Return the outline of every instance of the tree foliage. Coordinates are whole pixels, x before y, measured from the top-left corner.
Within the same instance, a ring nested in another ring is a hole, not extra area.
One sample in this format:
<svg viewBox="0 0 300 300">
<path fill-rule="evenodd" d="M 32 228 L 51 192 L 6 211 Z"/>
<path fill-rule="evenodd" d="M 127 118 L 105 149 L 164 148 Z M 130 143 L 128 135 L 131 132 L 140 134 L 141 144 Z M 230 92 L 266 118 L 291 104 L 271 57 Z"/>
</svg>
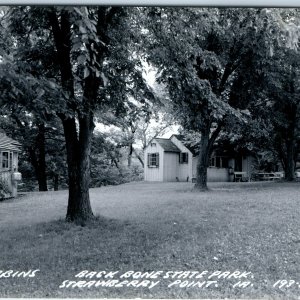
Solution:
<svg viewBox="0 0 300 300">
<path fill-rule="evenodd" d="M 23 96 L 27 112 L 37 110 L 45 121 L 47 115 L 55 115 L 61 120 L 66 144 L 66 152 L 68 168 L 69 199 L 68 203 L 67 220 L 81 222 L 93 217 L 89 199 L 89 186 L 91 141 L 94 127 L 94 114 L 96 110 L 110 111 L 118 116 L 126 110 L 128 97 L 135 94 L 137 101 L 144 101 L 149 95 L 147 85 L 141 74 L 140 63 L 135 54 L 135 44 L 138 38 L 135 24 L 131 19 L 127 8 L 115 7 L 15 7 L 10 9 L 6 26 L 7 34 L 12 34 L 12 52 L 7 47 L 2 68 L 2 73 L 9 72 L 5 89 L 10 99 L 19 99 Z"/>
<path fill-rule="evenodd" d="M 278 12 L 265 9 L 234 9 L 188 8 L 178 9 L 154 8 L 147 13 L 151 20 L 148 24 L 146 35 L 152 50 L 148 56 L 149 61 L 159 69 L 159 80 L 167 84 L 172 103 L 174 113 L 185 129 L 201 133 L 200 152 L 197 168 L 197 175 L 196 188 L 207 189 L 207 168 L 213 145 L 220 132 L 233 122 L 246 122 L 249 116 L 247 108 L 249 91 L 245 88 L 250 87 L 249 81 L 254 80 L 248 72 L 253 71 L 257 80 L 260 69 L 260 64 L 264 64 L 272 55 L 273 50 L 281 41 L 280 34 L 281 30 L 277 18 Z M 243 97 L 238 99 L 235 87 L 242 88 Z"/>
</svg>

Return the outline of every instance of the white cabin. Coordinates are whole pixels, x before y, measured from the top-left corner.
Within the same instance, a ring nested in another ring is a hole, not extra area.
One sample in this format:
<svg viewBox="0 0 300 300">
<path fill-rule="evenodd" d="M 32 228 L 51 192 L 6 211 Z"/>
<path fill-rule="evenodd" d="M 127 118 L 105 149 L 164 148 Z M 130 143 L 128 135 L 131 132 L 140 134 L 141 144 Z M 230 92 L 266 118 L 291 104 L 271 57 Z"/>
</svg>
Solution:
<svg viewBox="0 0 300 300">
<path fill-rule="evenodd" d="M 0 133 L 0 183 L 1 193 L 0 198 L 13 197 L 17 197 L 17 184 L 21 179 L 21 175 L 18 171 L 18 154 L 20 151 L 21 144 L 2 133 Z"/>
<path fill-rule="evenodd" d="M 193 181 L 196 177 L 196 169 L 198 157 L 197 150 L 186 143 L 182 135 L 172 135 L 169 139 L 161 138 L 154 138 L 148 145 L 145 150 L 145 154 L 144 181 Z M 229 157 L 225 155 L 219 155 L 215 152 L 212 156 L 210 161 L 210 165 L 208 169 L 208 181 L 223 182 L 235 180 L 234 175 L 237 179 L 246 178 L 250 178 L 251 175 L 252 157 L 246 156 Z"/>
</svg>

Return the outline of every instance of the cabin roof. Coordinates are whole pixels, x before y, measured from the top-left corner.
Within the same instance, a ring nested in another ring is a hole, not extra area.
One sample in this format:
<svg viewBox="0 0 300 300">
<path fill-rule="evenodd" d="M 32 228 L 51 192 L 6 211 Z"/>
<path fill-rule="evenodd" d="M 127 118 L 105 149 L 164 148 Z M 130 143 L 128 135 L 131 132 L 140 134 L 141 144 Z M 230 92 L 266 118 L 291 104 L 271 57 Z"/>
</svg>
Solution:
<svg viewBox="0 0 300 300">
<path fill-rule="evenodd" d="M 199 154 L 199 151 L 197 146 L 193 146 L 186 140 L 184 135 L 175 134 L 171 135 L 175 137 L 180 141 L 181 141 L 186 148 L 194 155 L 192 156 L 195 156 Z"/>
<path fill-rule="evenodd" d="M 3 133 L 0 133 L 0 150 L 14 151 L 19 152 L 20 150 L 21 144 L 15 140 L 12 139 L 7 136 Z"/>
<path fill-rule="evenodd" d="M 180 153 L 181 152 L 179 148 L 169 139 L 159 138 L 155 138 L 155 139 L 164 150 L 164 152 L 176 152 Z"/>
</svg>

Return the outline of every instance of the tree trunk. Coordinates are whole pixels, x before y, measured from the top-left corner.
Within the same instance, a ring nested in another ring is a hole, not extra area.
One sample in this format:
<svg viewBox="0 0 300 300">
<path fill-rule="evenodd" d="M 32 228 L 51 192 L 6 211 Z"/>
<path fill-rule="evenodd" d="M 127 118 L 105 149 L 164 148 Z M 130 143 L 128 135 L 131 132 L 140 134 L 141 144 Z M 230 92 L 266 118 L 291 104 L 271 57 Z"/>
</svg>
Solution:
<svg viewBox="0 0 300 300">
<path fill-rule="evenodd" d="M 133 147 L 133 145 L 131 142 L 129 145 L 128 161 L 128 167 L 130 168 L 132 164 Z"/>
<path fill-rule="evenodd" d="M 38 131 L 36 136 L 34 145 L 27 147 L 27 150 L 29 155 L 29 159 L 34 169 L 37 182 L 38 180 L 39 191 L 47 191 L 47 182 L 46 165 L 46 161 L 45 156 L 46 158 L 45 141 L 45 126 L 44 122 L 40 123 L 36 120 Z M 20 130 L 24 137 L 26 137 L 28 133 L 26 128 L 15 113 L 13 112 L 11 115 L 19 126 Z"/>
<path fill-rule="evenodd" d="M 211 125 L 208 119 L 207 122 L 206 126 L 201 132 L 200 150 L 197 163 L 196 183 L 194 187 L 195 190 L 204 191 L 208 190 L 207 183 L 207 169 L 209 166 L 209 160 L 212 153 L 214 143 L 220 132 L 223 127 L 224 123 L 222 122 L 221 121 L 212 133 L 210 138 Z"/>
<path fill-rule="evenodd" d="M 286 152 L 285 171 L 285 179 L 288 181 L 292 181 L 294 180 L 295 164 L 294 160 L 295 156 L 294 149 L 295 151 L 294 142 L 293 140 L 287 140 L 286 143 Z"/>
<path fill-rule="evenodd" d="M 289 126 L 287 128 L 285 140 L 286 150 L 285 175 L 285 179 L 288 181 L 293 181 L 295 176 L 294 171 L 295 173 L 295 154 L 297 142 L 296 128 L 298 123 L 297 114 L 298 109 L 297 105 L 293 102 L 288 102 L 286 105 L 286 109 L 285 111 Z M 296 68 L 293 63 L 291 71 L 291 77 L 289 83 L 289 91 L 293 96 L 295 93 L 294 78 L 296 78 L 295 72 Z"/>
<path fill-rule="evenodd" d="M 90 203 L 89 192 L 90 170 L 90 160 L 91 139 L 94 127 L 92 109 L 91 103 L 97 98 L 98 87 L 95 83 L 95 77 L 91 75 L 85 78 L 83 100 L 81 104 L 83 112 L 80 112 L 74 99 L 74 83 L 72 71 L 71 56 L 71 26 L 68 12 L 63 10 L 59 17 L 54 8 L 49 11 L 49 18 L 56 47 L 58 54 L 61 76 L 61 82 L 63 89 L 67 94 L 69 98 L 68 107 L 71 111 L 74 111 L 74 118 L 61 113 L 59 116 L 63 123 L 67 155 L 69 193 L 66 220 L 71 222 L 82 223 L 94 217 Z M 76 113 L 78 116 L 79 134 L 77 135 L 76 121 L 75 117 Z"/>
<path fill-rule="evenodd" d="M 59 185 L 59 175 L 57 174 L 55 174 L 53 178 L 53 183 L 54 181 L 53 185 L 54 187 L 54 191 L 58 191 Z"/>
<path fill-rule="evenodd" d="M 286 105 L 285 110 L 286 119 L 288 120 L 288 125 L 286 129 L 284 130 L 285 154 L 284 156 L 285 160 L 284 167 L 285 165 L 284 171 L 285 169 L 285 179 L 288 181 L 293 181 L 294 179 L 295 173 L 294 175 L 295 169 L 295 154 L 297 146 L 297 136 L 296 131 L 298 119 L 297 121 L 297 107 L 298 106 L 293 103 L 291 103 Z M 294 88 L 292 78 L 291 80 L 291 89 L 291 93 L 294 93 Z"/>
<path fill-rule="evenodd" d="M 209 150 L 209 130 L 203 130 L 201 133 L 200 150 L 197 163 L 196 183 L 194 187 L 195 190 L 204 191 L 208 190 L 207 183 L 207 170 L 208 166 Z"/>
<path fill-rule="evenodd" d="M 45 155 L 46 157 L 45 148 L 45 125 L 46 124 L 42 123 L 38 125 L 37 146 L 38 154 L 38 164 L 37 175 L 39 187 L 39 191 L 47 191 L 47 181 L 46 168 L 46 164 Z"/>
<path fill-rule="evenodd" d="M 99 80 L 93 72 L 85 80 L 83 99 L 83 108 L 81 112 L 78 112 L 78 117 L 79 133 L 77 138 L 76 124 L 75 119 L 70 119 L 70 124 L 66 124 L 65 131 L 67 149 L 68 165 L 70 169 L 69 174 L 69 199 L 66 219 L 69 221 L 84 222 L 94 217 L 90 203 L 89 191 L 90 177 L 90 158 L 92 138 L 94 127 L 95 127 L 93 119 L 93 101 L 96 99 L 99 86 Z M 70 130 L 70 136 L 67 135 Z"/>
<path fill-rule="evenodd" d="M 63 123 L 67 155 L 69 187 L 69 196 L 66 220 L 80 223 L 93 218 L 93 214 L 90 203 L 89 193 L 90 171 L 90 161 L 91 141 L 94 128 L 93 117 L 93 113 L 97 101 L 98 91 L 101 81 L 97 68 L 102 66 L 107 50 L 108 38 L 107 34 L 108 26 L 115 14 L 123 10 L 118 7 L 109 9 L 105 7 L 98 7 L 97 34 L 102 43 L 98 43 L 92 39 L 85 45 L 88 51 L 87 61 L 91 64 L 90 72 L 88 76 L 83 79 L 83 96 L 79 104 L 75 99 L 74 82 L 72 70 L 71 54 L 72 44 L 71 40 L 72 36 L 72 19 L 68 10 L 64 10 L 56 11 L 55 7 L 48 10 L 48 15 L 58 56 L 61 76 L 61 84 L 64 91 L 68 98 L 67 103 L 68 110 L 74 114 L 71 118 L 68 113 L 60 113 L 59 116 Z M 94 61 L 95 53 L 95 47 L 97 51 L 97 62 Z M 78 124 L 78 136 L 77 133 L 77 126 Z"/>
<path fill-rule="evenodd" d="M 144 169 L 144 162 L 140 155 L 139 155 L 135 149 L 133 149 L 133 150 L 135 154 L 142 166 Z"/>
<path fill-rule="evenodd" d="M 89 160 L 90 150 L 92 132 L 86 125 L 88 117 L 86 116 L 79 120 L 80 130 L 79 142 L 77 138 L 76 126 L 75 119 L 68 119 L 63 121 L 66 142 L 67 156 L 68 168 L 69 194 L 66 220 L 71 222 L 82 223 L 94 217 L 93 214 L 90 203 L 89 192 L 90 170 L 90 164 Z"/>
<path fill-rule="evenodd" d="M 37 125 L 38 129 L 38 133 L 35 140 L 35 145 L 31 146 L 28 150 L 30 158 L 30 161 L 34 169 L 37 182 L 39 187 L 39 191 L 47 191 L 47 177 L 46 170 L 45 149 L 45 127 L 43 123 Z"/>
</svg>

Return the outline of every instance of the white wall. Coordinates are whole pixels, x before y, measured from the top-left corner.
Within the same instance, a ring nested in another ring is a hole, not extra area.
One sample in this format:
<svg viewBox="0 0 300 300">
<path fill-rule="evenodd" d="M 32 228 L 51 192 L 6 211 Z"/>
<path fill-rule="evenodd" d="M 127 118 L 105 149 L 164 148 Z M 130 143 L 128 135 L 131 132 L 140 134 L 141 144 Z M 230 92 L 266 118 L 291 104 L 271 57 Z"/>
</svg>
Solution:
<svg viewBox="0 0 300 300">
<path fill-rule="evenodd" d="M 193 176 L 193 155 L 189 149 L 180 141 L 174 136 L 172 136 L 171 139 L 172 142 L 179 148 L 181 152 L 187 152 L 188 154 L 188 163 L 179 163 L 179 154 L 177 154 L 178 156 L 178 176 L 179 181 L 187 181 L 187 179 L 188 177 L 190 182 L 191 181 Z"/>
<path fill-rule="evenodd" d="M 209 167 L 207 171 L 208 181 L 209 182 L 225 182 L 229 181 L 229 177 L 228 170 L 227 168 L 223 168 Z"/>
<path fill-rule="evenodd" d="M 144 180 L 147 181 L 163 181 L 163 176 L 164 156 L 164 152 L 163 148 L 159 145 L 157 141 L 154 139 L 146 148 L 144 154 Z M 159 153 L 159 166 L 157 167 L 148 167 L 147 163 L 148 157 L 148 153 Z M 155 143 L 157 145 L 155 146 L 151 146 L 151 143 Z"/>
<path fill-rule="evenodd" d="M 207 170 L 208 182 L 225 182 L 229 181 L 229 177 L 228 170 L 227 168 L 223 168 L 209 167 Z M 194 157 L 193 160 L 193 178 L 196 178 L 196 171 L 197 161 L 198 157 Z"/>
</svg>

